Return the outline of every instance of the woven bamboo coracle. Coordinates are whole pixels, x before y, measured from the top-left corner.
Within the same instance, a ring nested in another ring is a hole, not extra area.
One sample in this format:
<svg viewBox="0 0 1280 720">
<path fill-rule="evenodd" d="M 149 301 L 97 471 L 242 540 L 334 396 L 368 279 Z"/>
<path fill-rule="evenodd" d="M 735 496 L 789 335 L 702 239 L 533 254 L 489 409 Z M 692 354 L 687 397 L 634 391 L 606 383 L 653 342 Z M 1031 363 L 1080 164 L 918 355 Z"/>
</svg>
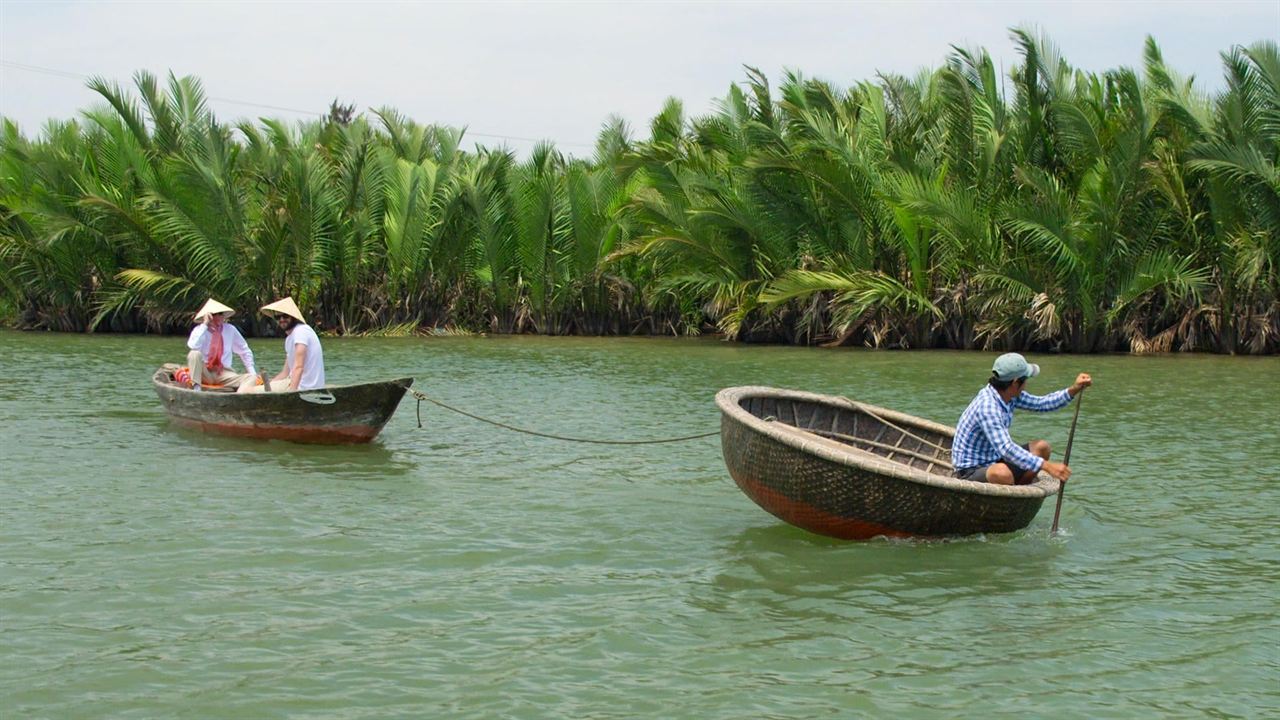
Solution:
<svg viewBox="0 0 1280 720">
<path fill-rule="evenodd" d="M 723 389 L 715 398 L 722 413 L 721 434 L 723 457 L 736 484 L 756 503 L 779 519 L 818 534 L 845 539 L 922 536 L 927 537 L 1011 532 L 1027 527 L 1045 500 L 1059 491 L 1059 482 L 1042 472 L 1033 485 L 1005 486 L 956 479 L 951 476 L 950 452 L 954 428 L 895 411 L 833 396 L 763 387 L 748 386 Z"/>
</svg>

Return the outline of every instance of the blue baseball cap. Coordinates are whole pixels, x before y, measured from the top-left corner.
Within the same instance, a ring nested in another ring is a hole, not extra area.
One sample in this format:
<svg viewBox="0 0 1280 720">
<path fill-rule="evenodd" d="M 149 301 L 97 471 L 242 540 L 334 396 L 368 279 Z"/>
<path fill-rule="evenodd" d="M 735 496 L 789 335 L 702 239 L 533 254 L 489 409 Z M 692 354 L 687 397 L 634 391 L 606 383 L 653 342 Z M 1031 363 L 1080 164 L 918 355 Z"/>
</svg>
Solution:
<svg viewBox="0 0 1280 720">
<path fill-rule="evenodd" d="M 1017 353 L 1007 353 L 998 357 L 995 361 L 992 368 L 994 377 L 1001 381 L 1009 381 L 1024 377 L 1030 378 L 1039 374 L 1041 368 L 1036 364 L 1028 363 L 1024 357 Z"/>
</svg>

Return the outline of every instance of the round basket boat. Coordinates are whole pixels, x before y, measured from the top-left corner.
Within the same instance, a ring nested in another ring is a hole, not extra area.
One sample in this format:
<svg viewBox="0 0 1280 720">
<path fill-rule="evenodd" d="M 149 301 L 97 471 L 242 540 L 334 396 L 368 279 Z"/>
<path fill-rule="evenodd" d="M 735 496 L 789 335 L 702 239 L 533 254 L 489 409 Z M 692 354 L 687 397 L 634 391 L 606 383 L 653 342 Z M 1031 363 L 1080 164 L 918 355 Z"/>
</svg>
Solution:
<svg viewBox="0 0 1280 720">
<path fill-rule="evenodd" d="M 730 474 L 744 493 L 765 510 L 789 523 L 818 534 L 845 539 L 867 539 L 878 536 L 929 537 L 1011 532 L 1024 528 L 1032 521 L 1045 499 L 1059 492 L 1059 482 L 1042 471 L 1033 485 L 1004 486 L 952 478 L 950 451 L 955 429 L 903 413 L 842 398 L 798 391 L 753 386 L 726 388 L 715 397 L 722 414 L 721 437 L 723 455 Z"/>
</svg>

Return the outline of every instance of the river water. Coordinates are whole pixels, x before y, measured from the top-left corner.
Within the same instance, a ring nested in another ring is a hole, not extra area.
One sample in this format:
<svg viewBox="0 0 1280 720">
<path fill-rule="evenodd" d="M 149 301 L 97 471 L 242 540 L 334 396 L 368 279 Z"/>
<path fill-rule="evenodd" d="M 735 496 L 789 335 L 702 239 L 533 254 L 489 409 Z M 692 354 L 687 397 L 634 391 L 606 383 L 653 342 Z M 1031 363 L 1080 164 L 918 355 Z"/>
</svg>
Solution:
<svg viewBox="0 0 1280 720">
<path fill-rule="evenodd" d="M 1081 413 L 1060 535 L 1049 539 L 1052 500 L 1025 532 L 942 542 L 837 542 L 787 526 L 753 505 L 730 481 L 715 438 L 671 445 L 620 447 L 571 444 L 511 433 L 424 404 L 422 430 L 408 398 L 372 446 L 318 447 L 212 437 L 169 426 L 149 383 L 154 366 L 183 357 L 183 339 L 1 333 L 0 345 L 0 715 L 6 718 L 774 717 L 1275 717 L 1280 702 L 1280 358 L 1045 356 L 1032 392 L 1061 388 L 1081 370 L 1096 376 Z M 719 427 L 712 395 L 726 385 L 761 384 L 845 395 L 952 424 L 989 370 L 994 353 L 860 351 L 748 346 L 707 340 L 502 338 L 324 340 L 329 381 L 339 383 L 412 375 L 423 392 L 480 415 L 563 435 L 636 439 L 686 435 Z M 1019 413 L 1013 435 L 1065 446 L 1071 415 Z M 254 340 L 259 360 L 275 371 L 284 359 L 279 340 Z"/>
</svg>

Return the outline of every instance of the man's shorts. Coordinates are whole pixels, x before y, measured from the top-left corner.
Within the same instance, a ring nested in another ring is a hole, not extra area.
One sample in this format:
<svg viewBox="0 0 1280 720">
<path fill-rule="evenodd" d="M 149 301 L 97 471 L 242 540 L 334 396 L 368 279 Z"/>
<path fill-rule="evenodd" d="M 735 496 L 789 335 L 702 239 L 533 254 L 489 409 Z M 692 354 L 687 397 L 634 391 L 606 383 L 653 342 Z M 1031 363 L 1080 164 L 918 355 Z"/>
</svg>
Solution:
<svg viewBox="0 0 1280 720">
<path fill-rule="evenodd" d="M 968 468 L 953 470 L 953 478 L 978 482 L 987 482 L 987 470 L 995 464 L 1003 464 L 1009 467 L 1016 482 L 1026 473 L 1031 471 L 1027 468 L 1023 468 L 1006 460 L 1001 460 L 994 463 Z M 1029 451 L 1029 443 L 1025 443 L 1020 446 Z"/>
</svg>

